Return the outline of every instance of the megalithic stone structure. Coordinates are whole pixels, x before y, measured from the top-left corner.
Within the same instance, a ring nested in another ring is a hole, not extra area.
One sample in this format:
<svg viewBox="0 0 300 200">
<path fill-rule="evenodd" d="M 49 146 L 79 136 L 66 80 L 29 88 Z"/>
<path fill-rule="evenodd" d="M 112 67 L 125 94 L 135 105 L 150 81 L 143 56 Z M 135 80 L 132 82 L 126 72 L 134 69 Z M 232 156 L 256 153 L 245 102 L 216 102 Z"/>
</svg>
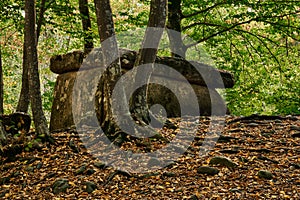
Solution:
<svg viewBox="0 0 300 200">
<path fill-rule="evenodd" d="M 189 61 L 178 58 L 168 57 L 157 57 L 156 63 L 168 66 L 179 72 L 190 84 L 194 90 L 198 100 L 200 112 L 200 115 L 207 116 L 211 116 L 211 104 L 222 107 L 227 106 L 225 102 L 216 90 L 218 88 L 232 88 L 234 85 L 234 79 L 232 74 L 226 71 L 217 69 L 205 64 L 193 61 Z M 51 72 L 58 74 L 54 90 L 54 97 L 51 114 L 50 125 L 50 131 L 68 128 L 74 125 L 72 106 L 72 102 L 76 103 L 79 107 L 83 106 L 92 108 L 88 106 L 94 106 L 94 102 L 88 102 L 93 98 L 87 98 L 86 102 L 77 102 L 77 99 L 72 99 L 72 95 L 74 83 L 79 73 L 81 73 L 82 68 L 80 68 L 85 57 L 84 53 L 81 51 L 76 51 L 63 55 L 58 55 L 51 58 L 50 65 Z M 180 107 L 176 97 L 168 88 L 155 84 L 149 86 L 148 93 L 148 105 L 160 104 L 166 109 L 168 117 L 180 117 Z M 136 58 L 137 52 L 125 49 L 120 49 L 120 57 L 123 74 L 133 67 Z M 164 73 L 158 74 L 152 73 L 153 78 L 158 77 L 167 79 L 177 86 L 175 93 L 184 97 L 185 93 L 184 94 L 185 89 L 181 79 L 172 79 L 172 77 L 164 77 Z M 101 60 L 101 49 L 98 49 L 96 57 Z M 222 79 L 219 79 L 214 77 L 215 72 L 219 73 Z M 93 65 L 89 66 L 85 66 L 85 70 L 93 70 Z M 97 85 L 89 86 L 89 82 L 86 82 L 86 88 L 97 87 Z M 201 76 L 197 71 L 194 66 L 201 70 Z M 183 106 L 191 106 L 191 110 L 193 105 L 180 105 Z M 217 115 L 223 113 L 214 113 Z M 205 75 L 205 79 L 201 77 Z M 226 114 L 229 114 L 228 109 Z"/>
</svg>

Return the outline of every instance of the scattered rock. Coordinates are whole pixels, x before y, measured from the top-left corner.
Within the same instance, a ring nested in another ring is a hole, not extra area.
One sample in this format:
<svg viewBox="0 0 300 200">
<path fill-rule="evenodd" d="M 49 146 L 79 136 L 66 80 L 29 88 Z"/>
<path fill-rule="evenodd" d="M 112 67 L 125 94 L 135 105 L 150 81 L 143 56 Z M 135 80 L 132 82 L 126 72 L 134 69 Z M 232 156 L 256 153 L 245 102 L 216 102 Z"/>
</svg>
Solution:
<svg viewBox="0 0 300 200">
<path fill-rule="evenodd" d="M 83 173 L 86 169 L 86 165 L 84 164 L 74 173 L 77 175 L 83 174 Z"/>
<path fill-rule="evenodd" d="M 241 191 L 237 188 L 233 188 L 229 190 L 232 192 L 236 192 L 241 193 Z"/>
<path fill-rule="evenodd" d="M 34 167 L 30 166 L 29 165 L 26 169 L 27 172 L 33 172 L 34 171 Z"/>
<path fill-rule="evenodd" d="M 105 163 L 97 162 L 96 163 L 95 161 L 94 166 L 100 169 L 104 169 L 106 167 Z"/>
<path fill-rule="evenodd" d="M 85 181 L 86 191 L 86 192 L 91 193 L 96 189 L 97 189 L 97 185 L 93 182 L 88 182 L 90 181 L 86 182 Z"/>
<path fill-rule="evenodd" d="M 276 119 L 273 121 L 277 124 L 282 124 L 282 121 L 280 119 Z"/>
<path fill-rule="evenodd" d="M 54 155 L 50 157 L 51 160 L 55 160 L 55 159 L 59 158 L 59 155 Z"/>
<path fill-rule="evenodd" d="M 51 172 L 49 173 L 44 177 L 48 178 L 51 178 L 55 176 L 57 174 L 55 172 Z"/>
<path fill-rule="evenodd" d="M 237 140 L 239 139 L 234 137 L 221 135 L 220 136 L 218 139 L 218 142 L 221 142 L 219 143 L 224 142 L 230 142 L 232 140 Z"/>
<path fill-rule="evenodd" d="M 10 181 L 10 177 L 1 177 L 0 180 L 0 185 L 3 185 L 9 182 Z"/>
<path fill-rule="evenodd" d="M 241 156 L 239 158 L 240 161 L 246 163 L 250 161 L 246 158 Z"/>
<path fill-rule="evenodd" d="M 39 162 L 36 167 L 38 169 L 42 168 L 43 164 L 42 162 Z"/>
<path fill-rule="evenodd" d="M 6 193 L 9 193 L 9 190 L 7 189 L 5 190 L 0 192 L 0 198 L 5 197 Z"/>
<path fill-rule="evenodd" d="M 164 171 L 163 176 L 170 177 L 175 177 L 177 175 L 175 173 L 169 172 L 165 172 Z"/>
<path fill-rule="evenodd" d="M 291 137 L 296 138 L 296 137 L 299 138 L 300 136 L 300 132 L 297 132 L 291 135 L 293 136 Z"/>
<path fill-rule="evenodd" d="M 95 173 L 96 171 L 93 169 L 88 169 L 86 172 L 87 175 L 91 175 Z"/>
<path fill-rule="evenodd" d="M 268 132 L 262 132 L 261 135 L 265 137 L 269 137 L 273 135 L 275 132 L 276 131 L 272 131 Z"/>
<path fill-rule="evenodd" d="M 265 153 L 270 153 L 274 151 L 265 148 L 261 148 L 259 149 L 246 149 L 251 152 Z"/>
<path fill-rule="evenodd" d="M 293 130 L 300 131 L 300 126 L 292 125 L 290 125 L 290 130 Z"/>
<path fill-rule="evenodd" d="M 31 164 L 37 160 L 37 158 L 33 157 L 34 158 L 30 158 L 27 162 L 26 164 L 29 164 L 27 165 Z"/>
<path fill-rule="evenodd" d="M 17 177 L 17 176 L 21 175 L 20 171 L 17 171 L 12 174 L 13 177 Z"/>
<path fill-rule="evenodd" d="M 60 179 L 59 179 L 54 182 L 52 186 L 52 190 L 54 194 L 58 194 L 62 192 L 65 192 L 70 186 L 67 179 L 62 179 L 64 178 Z"/>
<path fill-rule="evenodd" d="M 275 160 L 262 156 L 258 156 L 257 158 L 261 160 L 268 161 L 273 162 L 271 163 L 279 164 L 279 162 Z"/>
<path fill-rule="evenodd" d="M 260 125 L 256 123 L 249 123 L 248 126 L 252 127 L 256 127 Z"/>
<path fill-rule="evenodd" d="M 198 200 L 199 198 L 198 199 L 197 195 L 193 195 L 188 199 L 191 200 Z"/>
<path fill-rule="evenodd" d="M 72 152 L 79 153 L 79 149 L 78 148 L 75 144 L 73 140 L 71 139 L 69 142 L 69 144 L 70 148 L 74 151 Z"/>
<path fill-rule="evenodd" d="M 291 167 L 292 166 L 296 169 L 300 169 L 300 164 L 295 163 L 291 163 Z"/>
<path fill-rule="evenodd" d="M 257 175 L 258 175 L 258 177 L 266 179 L 272 179 L 273 178 L 273 174 L 271 172 L 264 170 L 260 170 Z"/>
<path fill-rule="evenodd" d="M 31 121 L 31 119 L 29 115 L 25 113 L 21 112 L 17 112 L 7 115 L 0 115 L 0 120 L 2 123 L 7 133 L 16 134 L 18 134 L 19 131 L 23 131 L 26 133 L 28 133 L 30 129 Z"/>
<path fill-rule="evenodd" d="M 221 153 L 233 154 L 236 154 L 240 152 L 238 149 L 225 149 L 218 151 Z"/>
<path fill-rule="evenodd" d="M 214 157 L 210 160 L 209 165 L 218 165 L 226 167 L 232 169 L 237 167 L 237 164 L 232 161 L 229 159 L 225 157 L 215 156 L 217 157 Z"/>
<path fill-rule="evenodd" d="M 198 168 L 197 172 L 201 174 L 215 175 L 219 173 L 219 170 L 215 168 L 206 166 L 202 166 Z"/>
</svg>

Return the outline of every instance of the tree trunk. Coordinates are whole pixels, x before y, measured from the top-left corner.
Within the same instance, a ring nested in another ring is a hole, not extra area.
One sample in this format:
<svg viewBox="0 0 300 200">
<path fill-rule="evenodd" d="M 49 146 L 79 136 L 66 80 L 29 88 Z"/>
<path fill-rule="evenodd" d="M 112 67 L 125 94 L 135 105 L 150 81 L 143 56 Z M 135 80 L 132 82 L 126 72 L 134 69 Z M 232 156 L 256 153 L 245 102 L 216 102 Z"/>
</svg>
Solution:
<svg viewBox="0 0 300 200">
<path fill-rule="evenodd" d="M 181 5 L 182 0 L 169 0 L 168 9 L 168 16 L 167 29 L 168 27 L 167 33 L 168 33 L 172 57 L 180 57 L 185 58 L 186 53 L 187 49 L 186 45 L 182 42 L 181 27 L 182 14 Z"/>
<path fill-rule="evenodd" d="M 6 142 L 6 131 L 5 131 L 3 126 L 1 121 L 0 124 L 0 152 L 3 152 L 3 144 L 7 143 Z"/>
<path fill-rule="evenodd" d="M 4 111 L 3 106 L 3 94 L 4 96 L 3 89 L 3 70 L 2 61 L 2 57 L 1 46 L 0 48 L 0 114 L 2 115 Z M 6 141 L 6 133 L 3 126 L 1 120 L 0 122 L 0 151 L 2 151 L 2 146 Z"/>
<path fill-rule="evenodd" d="M 3 79 L 3 69 L 2 62 L 2 58 L 1 45 L 0 48 L 0 115 L 4 113 L 3 102 L 4 97 L 4 93 L 3 86 L 4 86 Z"/>
<path fill-rule="evenodd" d="M 90 52 L 94 47 L 93 43 L 93 39 L 91 31 L 91 22 L 89 12 L 88 4 L 88 0 L 79 0 L 79 9 L 81 16 L 83 32 L 84 32 L 84 53 L 86 54 Z"/>
<path fill-rule="evenodd" d="M 30 99 L 33 117 L 36 133 L 42 135 L 49 136 L 49 131 L 46 119 L 43 111 L 41 94 L 40 87 L 40 81 L 38 67 L 37 43 L 37 39 L 35 25 L 36 14 L 35 5 L 35 0 L 25 0 L 25 29 L 24 36 L 25 48 L 27 49 L 26 54 L 28 72 L 28 78 Z"/>
<path fill-rule="evenodd" d="M 19 112 L 23 112 L 27 114 L 30 101 L 29 90 L 28 72 L 28 61 L 27 57 L 28 57 L 25 43 L 24 41 L 23 48 L 23 67 L 22 65 L 23 70 L 22 75 L 22 83 L 21 90 L 17 107 L 16 111 Z"/>
<path fill-rule="evenodd" d="M 112 13 L 109 0 L 94 0 L 96 11 L 97 20 L 99 35 L 100 35 L 102 52 L 104 64 L 106 68 L 99 81 L 97 91 L 95 95 L 96 101 L 95 99 L 97 117 L 99 121 L 100 125 L 105 133 L 109 139 L 114 140 L 119 138 L 121 131 L 119 127 L 116 123 L 114 119 L 113 114 L 118 117 L 120 117 L 118 111 L 125 108 L 126 103 L 125 92 L 121 93 L 118 97 L 120 102 L 119 109 L 113 110 L 116 112 L 112 113 L 112 93 L 114 86 L 117 81 L 121 76 L 121 68 L 120 59 L 115 59 L 119 57 L 119 52 L 117 42 L 115 36 L 114 24 L 113 22 Z M 127 116 L 126 120 L 130 119 Z M 128 115 L 129 117 L 129 110 Z"/>
<path fill-rule="evenodd" d="M 135 84 L 139 85 L 141 83 L 145 82 L 145 80 L 149 80 L 153 69 L 153 65 L 155 61 L 158 48 L 163 32 L 165 25 L 166 21 L 167 7 L 167 0 L 151 0 L 150 13 L 149 19 L 146 32 L 143 41 L 142 46 L 138 54 L 135 62 L 134 67 L 137 67 L 144 64 L 150 64 L 146 71 L 145 68 L 137 68 L 136 72 L 134 75 Z M 131 112 L 135 118 L 139 121 L 146 122 L 144 123 L 149 124 L 151 120 L 149 114 L 149 110 L 147 104 L 147 87 L 143 87 L 135 93 L 131 99 Z"/>
<path fill-rule="evenodd" d="M 29 86 L 28 67 L 27 50 L 27 49 L 24 41 L 23 48 L 23 64 L 22 69 L 23 67 L 22 78 L 22 83 L 20 95 L 16 111 L 18 112 L 22 112 L 27 113 L 28 111 L 30 101 L 29 90 Z M 40 8 L 39 16 L 37 24 L 36 35 L 36 42 L 37 42 L 36 46 L 38 45 L 39 35 L 40 37 L 41 28 L 43 24 L 44 18 L 44 14 L 46 10 L 45 3 L 46 5 L 46 0 L 42 0 Z"/>
<path fill-rule="evenodd" d="M 46 0 L 42 0 L 41 3 L 38 17 L 37 26 L 36 33 L 37 31 L 37 45 L 38 45 L 40 33 L 41 33 L 41 28 L 44 23 L 44 14 L 46 10 Z M 51 3 L 50 1 L 49 3 Z"/>
</svg>

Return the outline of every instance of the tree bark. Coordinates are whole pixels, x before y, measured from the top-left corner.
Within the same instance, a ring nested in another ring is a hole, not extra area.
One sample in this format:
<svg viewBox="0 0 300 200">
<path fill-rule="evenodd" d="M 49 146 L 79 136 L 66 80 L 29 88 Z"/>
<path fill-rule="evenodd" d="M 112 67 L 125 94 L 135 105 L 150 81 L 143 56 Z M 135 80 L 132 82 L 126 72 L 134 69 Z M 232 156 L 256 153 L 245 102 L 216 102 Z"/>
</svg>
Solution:
<svg viewBox="0 0 300 200">
<path fill-rule="evenodd" d="M 163 32 L 165 25 L 166 21 L 167 7 L 167 0 L 151 0 L 150 13 L 149 19 L 147 27 L 143 41 L 135 62 L 134 67 L 137 67 L 144 64 L 150 64 L 145 71 L 145 68 L 137 68 L 136 73 L 132 76 L 134 76 L 135 85 L 143 82 L 143 80 L 149 80 L 153 69 L 153 65 L 155 61 L 158 48 Z M 143 87 L 143 89 L 139 90 L 131 99 L 130 103 L 131 107 L 130 111 L 137 120 L 149 124 L 151 120 L 149 114 L 149 110 L 147 104 L 147 87 Z"/>
<path fill-rule="evenodd" d="M 120 128 L 116 123 L 114 119 L 113 114 L 118 117 L 120 117 L 118 111 L 125 108 L 126 103 L 126 99 L 124 91 L 118 98 L 120 98 L 119 102 L 121 102 L 118 109 L 114 110 L 117 112 L 113 113 L 112 112 L 112 93 L 114 86 L 117 81 L 121 76 L 121 66 L 119 56 L 119 52 L 117 42 L 115 36 L 114 24 L 112 16 L 112 12 L 109 0 L 94 0 L 96 11 L 97 21 L 99 34 L 100 36 L 102 52 L 104 64 L 106 68 L 99 81 L 97 91 L 95 95 L 96 101 L 95 99 L 97 117 L 99 121 L 101 127 L 109 139 L 116 141 L 115 139 L 119 138 L 120 134 L 122 136 Z M 125 119 L 129 119 L 128 117 Z M 129 117 L 129 110 L 128 115 Z"/>
<path fill-rule="evenodd" d="M 91 32 L 91 22 L 89 12 L 88 4 L 88 0 L 79 0 L 79 9 L 81 17 L 82 22 L 82 26 L 84 34 L 84 53 L 87 54 L 94 48 L 93 39 Z"/>
<path fill-rule="evenodd" d="M 1 45 L 0 47 L 0 114 L 3 114 L 4 112 L 3 104 L 4 94 L 3 85 L 4 87 L 3 78 L 3 71 L 2 58 Z"/>
<path fill-rule="evenodd" d="M 23 48 L 23 64 L 22 69 L 23 67 L 22 76 L 22 83 L 21 90 L 17 107 L 16 111 L 18 112 L 22 112 L 27 113 L 28 111 L 30 101 L 29 90 L 29 85 L 28 68 L 27 49 L 24 41 Z M 40 37 L 41 28 L 43 24 L 44 18 L 44 14 L 46 10 L 46 0 L 42 0 L 41 3 L 39 15 L 38 20 L 36 27 L 36 46 L 38 45 L 39 35 Z"/>
<path fill-rule="evenodd" d="M 4 93 L 3 88 L 3 73 L 2 58 L 1 45 L 0 48 L 0 114 L 2 115 L 4 111 L 3 106 L 3 97 Z M 0 122 L 0 151 L 2 151 L 2 146 L 6 141 L 6 133 L 4 129 L 1 120 Z"/>
<path fill-rule="evenodd" d="M 35 26 L 36 13 L 35 6 L 35 0 L 25 0 L 25 28 L 24 37 L 25 47 L 27 51 L 26 55 L 27 59 L 28 77 L 30 100 L 35 128 L 37 134 L 42 135 L 49 136 L 49 131 L 46 119 L 43 111 L 41 94 L 40 87 L 40 81 L 38 67 L 37 43 L 37 38 Z"/>
<path fill-rule="evenodd" d="M 0 124 L 0 152 L 3 152 L 3 144 L 7 143 L 6 142 L 6 131 L 5 131 L 3 126 L 1 121 Z"/>
<path fill-rule="evenodd" d="M 180 57 L 185 58 L 186 53 L 187 49 L 186 45 L 183 43 L 182 39 L 181 30 L 182 32 L 181 25 L 182 15 L 181 4 L 182 0 L 169 0 L 168 9 L 168 15 L 167 28 L 168 28 L 167 32 L 168 34 L 172 57 Z"/>
<path fill-rule="evenodd" d="M 23 67 L 22 78 L 22 83 L 21 90 L 17 107 L 16 111 L 19 112 L 23 112 L 27 114 L 30 101 L 29 90 L 28 70 L 28 66 L 27 51 L 26 46 L 24 41 L 23 48 L 23 64 L 22 69 Z"/>
<path fill-rule="evenodd" d="M 41 28 L 44 23 L 44 14 L 46 10 L 46 0 L 42 0 L 41 3 L 38 17 L 37 26 L 36 33 L 37 31 L 37 45 L 39 41 L 39 37 L 41 32 Z"/>
</svg>

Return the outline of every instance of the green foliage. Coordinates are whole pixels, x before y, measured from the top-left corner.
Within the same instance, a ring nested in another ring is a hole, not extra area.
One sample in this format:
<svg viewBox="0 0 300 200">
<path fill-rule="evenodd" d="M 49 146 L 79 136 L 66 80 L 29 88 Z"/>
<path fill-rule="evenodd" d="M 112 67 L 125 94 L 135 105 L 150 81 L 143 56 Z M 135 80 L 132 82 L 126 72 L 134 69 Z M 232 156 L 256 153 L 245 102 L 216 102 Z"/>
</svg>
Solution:
<svg viewBox="0 0 300 200">
<path fill-rule="evenodd" d="M 217 67 L 231 71 L 235 75 L 236 84 L 234 88 L 226 90 L 226 97 L 229 107 L 233 114 L 240 115 L 248 115 L 253 113 L 266 114 L 300 114 L 299 84 L 296 77 L 299 76 L 299 46 L 300 20 L 299 16 L 300 10 L 300 2 L 294 1 L 282 2 L 284 1 L 270 1 L 272 0 L 258 2 L 249 0 L 237 1 L 210 1 L 183 1 L 183 15 L 185 16 L 182 22 L 184 33 L 188 34 L 195 40 L 204 45 L 215 62 Z"/>
<path fill-rule="evenodd" d="M 230 71 L 235 75 L 236 85 L 231 89 L 227 89 L 224 95 L 233 114 L 240 115 L 248 115 L 253 113 L 266 114 L 300 114 L 299 81 L 300 70 L 299 66 L 300 46 L 299 42 L 300 12 L 300 3 L 296 1 L 281 1 L 267 0 L 263 1 L 249 0 L 234 1 L 230 0 L 205 0 L 201 1 L 195 0 L 184 0 L 182 4 L 182 23 L 183 32 L 199 43 L 198 45 L 190 45 L 187 54 L 187 59 L 195 59 L 210 64 L 215 63 L 216 67 Z M 83 35 L 77 0 L 58 0 L 56 1 L 46 1 L 46 10 L 39 42 L 39 63 L 42 87 L 43 105 L 47 116 L 49 117 L 53 98 L 53 89 L 56 75 L 49 71 L 49 62 L 52 55 L 60 54 L 83 48 Z M 4 107 L 6 113 L 11 113 L 16 107 L 18 100 L 21 85 L 24 17 L 24 1 L 2 0 L 0 4 L 0 45 L 2 53 L 4 72 Z M 144 29 L 137 29 L 146 27 L 149 13 L 149 1 L 133 1 L 125 0 L 117 1 L 113 0 L 112 5 L 116 29 L 121 47 L 137 50 L 140 46 Z M 90 12 L 92 23 L 92 30 L 95 40 L 95 46 L 99 45 L 98 33 L 93 2 L 89 1 Z M 160 46 L 159 55 L 170 55 L 168 40 L 165 34 Z M 37 12 L 39 12 L 41 0 L 37 0 Z M 128 39 L 128 33 L 131 33 L 136 40 Z M 184 42 L 188 44 L 192 44 L 189 40 Z M 126 35 L 122 35 L 122 31 L 126 31 Z"/>
</svg>

